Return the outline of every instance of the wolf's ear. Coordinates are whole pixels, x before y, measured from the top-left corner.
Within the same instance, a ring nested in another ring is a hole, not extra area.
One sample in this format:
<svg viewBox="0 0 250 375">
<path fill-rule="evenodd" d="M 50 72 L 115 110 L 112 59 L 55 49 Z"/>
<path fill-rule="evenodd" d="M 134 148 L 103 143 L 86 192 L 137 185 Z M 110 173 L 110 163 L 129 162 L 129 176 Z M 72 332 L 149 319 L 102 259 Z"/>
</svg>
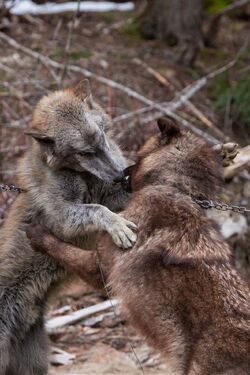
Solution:
<svg viewBox="0 0 250 375">
<path fill-rule="evenodd" d="M 157 124 L 162 136 L 162 138 L 166 139 L 168 142 L 174 137 L 178 136 L 180 133 L 180 128 L 176 121 L 170 117 L 163 117 L 159 119 L 158 118 Z"/>
<path fill-rule="evenodd" d="M 88 79 L 83 79 L 85 80 L 81 80 L 73 89 L 73 92 L 76 97 L 87 104 L 90 108 L 90 110 L 93 106 L 93 100 L 90 83 Z"/>
<path fill-rule="evenodd" d="M 30 130 L 24 132 L 26 135 L 30 136 L 40 143 L 47 144 L 47 145 L 51 145 L 55 143 L 54 138 L 50 136 L 34 131 Z"/>
</svg>

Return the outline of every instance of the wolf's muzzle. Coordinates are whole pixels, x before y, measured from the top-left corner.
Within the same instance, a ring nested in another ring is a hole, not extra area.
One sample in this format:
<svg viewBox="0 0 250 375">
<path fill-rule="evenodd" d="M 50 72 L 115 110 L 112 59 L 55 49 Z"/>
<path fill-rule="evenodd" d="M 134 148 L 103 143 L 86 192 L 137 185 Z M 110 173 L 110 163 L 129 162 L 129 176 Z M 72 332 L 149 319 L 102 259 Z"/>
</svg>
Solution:
<svg viewBox="0 0 250 375">
<path fill-rule="evenodd" d="M 125 177 L 124 172 L 123 170 L 122 172 L 121 172 L 118 174 L 117 175 L 114 179 L 113 182 L 118 183 L 124 182 L 123 181 Z"/>
</svg>

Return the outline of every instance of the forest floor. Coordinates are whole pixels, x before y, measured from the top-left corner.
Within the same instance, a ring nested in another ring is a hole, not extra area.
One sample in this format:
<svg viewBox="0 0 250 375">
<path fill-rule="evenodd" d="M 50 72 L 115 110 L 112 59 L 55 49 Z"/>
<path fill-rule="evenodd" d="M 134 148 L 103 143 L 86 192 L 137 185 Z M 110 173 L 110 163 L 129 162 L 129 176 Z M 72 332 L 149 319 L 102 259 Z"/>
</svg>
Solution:
<svg viewBox="0 0 250 375">
<path fill-rule="evenodd" d="M 176 65 L 173 59 L 174 49 L 168 49 L 162 41 L 144 41 L 139 35 L 133 23 L 128 22 L 132 14 L 114 12 L 98 14 L 82 14 L 77 21 L 77 28 L 73 31 L 68 56 L 68 63 L 86 68 L 95 73 L 123 84 L 157 103 L 165 102 L 176 98 L 176 93 L 199 78 L 232 60 L 249 37 L 249 22 L 239 19 L 223 20 L 215 48 L 206 48 L 199 56 L 195 68 L 185 69 Z M 0 95 L 1 99 L 0 128 L 1 133 L 0 166 L 0 183 L 16 183 L 16 163 L 30 144 L 24 133 L 30 122 L 33 109 L 38 100 L 45 94 L 61 86 L 71 86 L 84 77 L 80 74 L 69 72 L 63 78 L 61 70 L 42 63 L 0 38 Z M 51 374 L 140 374 L 141 370 L 137 362 L 136 355 L 144 368 L 145 374 L 166 374 L 166 369 L 156 354 L 151 352 L 143 339 L 139 338 L 133 330 L 112 308 L 102 317 L 101 321 L 96 323 L 82 322 L 67 327 L 51 336 L 52 345 L 76 356 L 70 365 L 51 366 Z M 38 17 L 20 17 L 12 16 L 6 23 L 5 34 L 19 42 L 23 47 L 27 47 L 53 60 L 65 64 L 65 43 L 69 34 L 71 14 Z M 176 112 L 197 127 L 216 137 L 220 141 L 227 139 L 239 142 L 243 146 L 249 143 L 250 136 L 249 129 L 244 123 L 229 124 L 225 114 L 215 112 L 212 94 L 213 88 L 211 84 L 192 98 L 192 102 L 205 118 L 197 117 L 189 107 L 181 108 Z M 137 122 L 117 121 L 114 127 L 114 133 L 127 156 L 134 159 L 138 149 L 156 129 L 154 121 L 145 121 L 140 117 L 135 117 Z M 113 118 L 146 106 L 123 92 L 92 79 L 91 83 L 94 96 Z M 92 290 L 79 281 L 63 289 L 49 305 L 49 317 L 54 310 L 66 305 L 70 306 L 66 313 L 104 301 L 108 297 Z M 250 198 L 249 169 L 225 187 L 227 194 L 232 203 L 248 203 Z M 0 196 L 0 225 L 2 224 L 15 195 L 3 192 Z M 243 241 L 246 251 L 244 262 L 249 266 L 249 241 L 236 236 L 233 241 L 236 250 Z M 222 132 L 222 136 L 218 137 L 218 132 L 206 127 L 206 120 Z M 244 64 L 250 66 L 250 54 L 244 54 Z M 154 69 L 154 73 L 143 66 L 142 61 Z M 159 82 L 159 77 L 165 77 L 164 83 Z M 234 74 L 234 67 L 229 74 Z"/>
</svg>

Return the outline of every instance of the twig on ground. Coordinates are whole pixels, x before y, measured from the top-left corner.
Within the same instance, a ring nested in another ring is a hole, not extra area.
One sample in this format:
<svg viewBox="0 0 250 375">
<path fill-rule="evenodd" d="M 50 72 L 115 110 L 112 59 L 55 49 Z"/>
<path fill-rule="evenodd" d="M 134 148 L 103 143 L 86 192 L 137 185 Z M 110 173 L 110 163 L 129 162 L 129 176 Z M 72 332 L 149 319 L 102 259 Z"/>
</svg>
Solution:
<svg viewBox="0 0 250 375">
<path fill-rule="evenodd" d="M 225 8 L 223 9 L 214 16 L 216 17 L 221 17 L 229 14 L 235 10 L 245 6 L 250 3 L 250 0 L 239 0 L 235 2 L 230 4 Z"/>
<path fill-rule="evenodd" d="M 225 138 L 223 132 L 218 129 L 192 102 L 190 102 L 187 98 L 184 104 L 200 121 L 201 121 L 209 128 L 210 128 L 215 132 L 217 136 L 223 139 Z M 176 90 L 176 86 L 157 71 L 144 62 L 138 58 L 135 58 L 134 60 L 136 64 L 137 64 L 145 68 L 147 72 L 153 76 L 159 82 L 166 87 L 172 89 L 172 90 Z M 181 94 L 177 92 L 176 96 L 178 101 L 178 97 L 179 99 Z"/>
<path fill-rule="evenodd" d="M 2 126 L 6 128 L 17 129 L 25 129 L 30 121 L 32 117 L 31 115 L 30 115 L 25 116 L 25 117 L 18 120 L 14 120 L 9 123 L 6 124 L 2 124 Z"/>
<path fill-rule="evenodd" d="M 7 102 L 7 101 L 2 100 L 1 102 L 2 106 L 2 108 L 4 108 L 6 112 L 7 115 L 8 113 L 8 118 L 12 119 L 16 119 L 16 120 L 18 119 L 18 115 L 14 110 Z"/>
<path fill-rule="evenodd" d="M 111 312 L 107 312 L 100 315 L 83 320 L 81 324 L 85 326 L 92 327 L 103 321 L 106 317 L 110 317 L 114 318 L 116 317 L 113 311 Z"/>
<path fill-rule="evenodd" d="M 76 65 L 68 65 L 68 71 L 70 71 L 83 74 L 86 78 L 92 78 L 100 82 L 113 88 L 121 91 L 125 93 L 129 96 L 134 98 L 150 106 L 154 104 L 154 102 L 146 98 L 142 95 L 131 89 L 119 83 L 112 80 L 96 74 L 86 69 Z M 26 47 L 21 44 L 14 39 L 1 32 L 0 33 L 0 38 L 6 42 L 12 47 L 26 54 L 40 62 L 41 62 L 47 69 L 49 65 L 54 68 L 59 69 L 63 69 L 64 65 L 53 60 L 46 56 L 45 56 Z"/>
<path fill-rule="evenodd" d="M 240 0 L 230 4 L 212 17 L 210 23 L 206 38 L 209 42 L 214 40 L 215 39 L 218 32 L 220 21 L 222 17 L 228 15 L 237 9 L 239 9 L 245 6 L 250 3 L 250 0 Z"/>
<path fill-rule="evenodd" d="M 5 71 L 10 74 L 14 74 L 17 72 L 12 68 L 10 68 L 10 67 L 6 65 L 1 62 L 0 63 L 0 69 L 4 70 Z"/>
<path fill-rule="evenodd" d="M 118 300 L 107 300 L 107 301 L 76 311 L 70 314 L 50 319 L 46 322 L 46 328 L 49 333 L 53 333 L 57 328 L 60 328 L 66 325 L 73 324 L 74 324 L 85 318 L 98 312 L 100 312 L 106 310 L 115 306 L 118 304 Z"/>
<path fill-rule="evenodd" d="M 167 78 L 151 67 L 146 63 L 140 59 L 138 58 L 134 58 L 133 61 L 138 65 L 142 67 L 159 82 L 166 87 L 170 88 L 170 89 L 174 90 L 177 88 L 170 81 L 166 79 Z"/>
<path fill-rule="evenodd" d="M 71 364 L 76 355 L 72 354 L 71 354 L 61 349 L 54 347 L 51 348 L 50 362 L 51 364 L 58 365 L 67 365 Z"/>
<path fill-rule="evenodd" d="M 204 77 L 189 85 L 183 90 L 178 102 L 171 109 L 163 107 L 161 104 L 158 104 L 142 95 L 130 88 L 112 80 L 96 74 L 84 68 L 74 65 L 68 65 L 68 71 L 82 73 L 85 77 L 94 79 L 113 88 L 121 91 L 129 96 L 134 98 L 152 108 L 158 110 L 161 114 L 165 114 L 174 118 L 183 126 L 190 129 L 194 132 L 203 137 L 213 144 L 218 143 L 217 139 L 198 129 L 190 124 L 179 116 L 174 113 L 175 106 L 182 105 L 196 92 L 206 85 L 210 79 L 211 79 L 233 67 L 238 59 L 239 55 L 237 55 L 235 59 L 222 67 L 210 73 Z M 15 49 L 19 50 L 43 63 L 46 67 L 49 65 L 55 68 L 63 69 L 64 65 L 53 60 L 20 44 L 14 39 L 1 32 L 0 33 L 0 38 L 6 42 Z"/>
<path fill-rule="evenodd" d="M 22 74 L 18 69 L 14 69 L 6 65 L 2 62 L 0 62 L 0 68 L 9 74 L 13 75 L 14 74 L 16 78 L 17 75 L 22 79 L 22 83 L 26 83 L 31 84 L 31 83 L 37 88 L 40 90 L 45 91 L 45 89 L 43 85 L 38 81 L 40 80 L 33 79 L 26 74 L 22 71 Z"/>
<path fill-rule="evenodd" d="M 10 146 L 11 147 L 0 148 L 0 153 L 12 153 L 14 155 L 23 151 L 26 151 L 28 147 L 27 145 L 18 145 L 14 147 Z"/>
<path fill-rule="evenodd" d="M 178 99 L 168 102 L 157 104 L 158 103 L 153 103 L 147 107 L 142 108 L 136 111 L 131 112 L 117 117 L 113 120 L 116 122 L 127 120 L 131 118 L 136 117 L 142 114 L 150 111 L 156 109 L 162 110 L 162 108 L 169 111 L 173 111 L 177 109 L 193 96 L 200 90 L 212 79 L 226 71 L 234 66 L 238 58 L 237 56 L 236 58 L 224 66 L 218 69 L 199 79 L 186 87 L 178 93 Z"/>
<path fill-rule="evenodd" d="M 69 53 L 72 37 L 73 31 L 76 27 L 77 21 L 78 16 L 79 18 L 80 10 L 80 6 L 81 2 L 82 1 L 78 0 L 77 7 L 72 20 L 70 23 L 64 51 L 64 64 L 60 78 L 59 83 L 59 87 L 62 87 L 64 79 L 67 73 L 67 69 L 69 60 Z"/>
<path fill-rule="evenodd" d="M 70 305 L 66 305 L 62 307 L 52 311 L 49 313 L 49 317 L 54 317 L 65 313 L 70 311 Z"/>
</svg>

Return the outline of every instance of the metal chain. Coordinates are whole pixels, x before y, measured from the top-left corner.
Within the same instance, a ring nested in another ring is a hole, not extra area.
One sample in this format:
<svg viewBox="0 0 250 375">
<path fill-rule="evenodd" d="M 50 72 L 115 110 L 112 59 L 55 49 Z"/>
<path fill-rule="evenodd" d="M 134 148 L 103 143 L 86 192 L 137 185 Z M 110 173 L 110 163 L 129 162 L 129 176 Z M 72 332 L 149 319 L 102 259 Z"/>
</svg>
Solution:
<svg viewBox="0 0 250 375">
<path fill-rule="evenodd" d="M 0 191 L 10 191 L 20 193 L 25 192 L 25 190 L 20 188 L 13 185 L 10 185 L 0 184 Z"/>
<path fill-rule="evenodd" d="M 245 213 L 250 212 L 250 209 L 247 208 L 242 206 L 231 205 L 231 206 L 224 203 L 214 201 L 210 200 L 200 200 L 196 198 L 193 197 L 192 199 L 201 207 L 205 209 L 212 209 L 212 208 L 223 211 L 230 211 L 238 213 Z"/>
<path fill-rule="evenodd" d="M 214 209 L 212 208 L 222 211 L 230 211 L 243 214 L 243 213 L 247 213 L 250 212 L 250 209 L 247 208 L 243 206 L 231 205 L 231 206 L 224 203 L 211 200 L 203 200 L 193 197 L 192 198 L 195 203 L 196 203 L 201 207 L 205 209 Z M 25 190 L 21 188 L 11 185 L 0 184 L 0 191 L 10 191 L 14 192 L 21 193 L 25 192 Z"/>
</svg>

